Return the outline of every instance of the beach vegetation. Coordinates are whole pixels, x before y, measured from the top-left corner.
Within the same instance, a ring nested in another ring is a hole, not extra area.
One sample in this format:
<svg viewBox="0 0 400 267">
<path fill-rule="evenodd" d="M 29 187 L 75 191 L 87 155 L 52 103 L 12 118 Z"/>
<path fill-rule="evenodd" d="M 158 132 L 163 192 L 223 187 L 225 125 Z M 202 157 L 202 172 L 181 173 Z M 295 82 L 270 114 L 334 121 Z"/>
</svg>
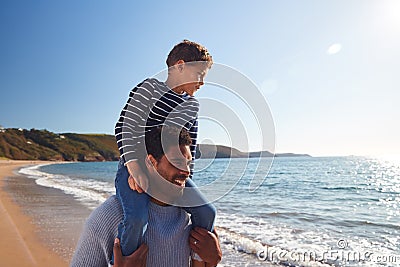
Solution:
<svg viewBox="0 0 400 267">
<path fill-rule="evenodd" d="M 0 157 L 19 160 L 45 160 L 68 161 L 111 161 L 119 159 L 119 154 L 114 135 L 98 135 L 69 133 L 57 134 L 44 129 L 44 130 L 31 129 L 29 130 L 19 128 L 17 129 L 11 128 L 6 131 L 0 133 Z"/>
</svg>

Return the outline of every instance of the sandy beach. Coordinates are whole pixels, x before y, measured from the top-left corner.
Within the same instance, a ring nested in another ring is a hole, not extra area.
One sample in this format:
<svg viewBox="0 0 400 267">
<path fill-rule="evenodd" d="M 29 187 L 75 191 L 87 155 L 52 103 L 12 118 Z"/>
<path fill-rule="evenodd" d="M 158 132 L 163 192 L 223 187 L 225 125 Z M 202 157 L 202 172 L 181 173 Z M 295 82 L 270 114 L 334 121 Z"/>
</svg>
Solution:
<svg viewBox="0 0 400 267">
<path fill-rule="evenodd" d="M 1 237 L 0 242 L 1 247 L 0 254 L 3 266 L 68 266 L 84 222 L 91 210 L 82 206 L 71 196 L 67 195 L 56 189 L 38 186 L 34 180 L 17 174 L 16 170 L 23 166 L 37 164 L 45 164 L 51 162 L 33 161 L 22 161 L 0 160 L 0 233 Z"/>
</svg>

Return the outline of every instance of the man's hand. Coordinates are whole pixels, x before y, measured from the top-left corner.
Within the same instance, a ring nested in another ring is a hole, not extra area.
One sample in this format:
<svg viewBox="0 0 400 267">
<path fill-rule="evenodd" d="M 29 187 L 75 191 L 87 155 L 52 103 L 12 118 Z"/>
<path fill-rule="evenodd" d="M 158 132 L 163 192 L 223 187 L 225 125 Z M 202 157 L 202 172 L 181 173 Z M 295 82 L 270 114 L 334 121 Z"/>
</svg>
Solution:
<svg viewBox="0 0 400 267">
<path fill-rule="evenodd" d="M 142 170 L 140 166 L 137 162 L 138 161 L 131 161 L 126 164 L 126 166 L 130 175 L 128 179 L 128 182 L 131 189 L 137 191 L 138 193 L 142 193 L 147 190 L 148 186 L 148 179 L 144 172 Z"/>
<path fill-rule="evenodd" d="M 193 251 L 197 253 L 207 265 L 205 266 L 215 266 L 221 261 L 222 257 L 222 253 L 216 231 L 214 229 L 214 234 L 202 228 L 197 227 L 191 231 L 189 241 L 189 245 Z"/>
<path fill-rule="evenodd" d="M 146 265 L 147 255 L 148 251 L 148 247 L 146 244 L 142 244 L 135 252 L 128 256 L 122 256 L 121 248 L 120 246 L 120 242 L 118 238 L 116 238 L 114 244 L 113 250 L 114 256 L 114 267 L 145 267 Z"/>
</svg>

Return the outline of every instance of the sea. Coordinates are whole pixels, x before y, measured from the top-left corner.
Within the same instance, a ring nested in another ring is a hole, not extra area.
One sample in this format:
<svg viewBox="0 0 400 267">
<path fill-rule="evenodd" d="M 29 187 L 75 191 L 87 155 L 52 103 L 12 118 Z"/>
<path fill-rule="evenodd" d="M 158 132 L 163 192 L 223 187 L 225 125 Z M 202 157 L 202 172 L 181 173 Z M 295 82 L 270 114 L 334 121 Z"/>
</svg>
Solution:
<svg viewBox="0 0 400 267">
<path fill-rule="evenodd" d="M 216 226 L 223 252 L 223 259 L 218 266 L 400 266 L 400 161 L 380 158 L 348 156 L 350 157 L 286 157 L 268 158 L 196 160 L 196 169 L 193 179 L 215 205 L 218 211 Z M 20 172 L 35 180 L 38 185 L 60 189 L 91 209 L 95 208 L 116 192 L 113 185 L 118 162 L 92 162 L 42 165 L 23 168 Z"/>
</svg>

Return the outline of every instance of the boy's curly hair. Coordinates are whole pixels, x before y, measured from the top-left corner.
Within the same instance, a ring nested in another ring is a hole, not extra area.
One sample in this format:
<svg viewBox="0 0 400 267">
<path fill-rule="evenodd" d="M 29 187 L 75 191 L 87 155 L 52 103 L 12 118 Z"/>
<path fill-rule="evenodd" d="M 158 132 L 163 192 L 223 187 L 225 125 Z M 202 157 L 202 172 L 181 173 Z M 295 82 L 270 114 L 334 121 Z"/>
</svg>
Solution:
<svg viewBox="0 0 400 267">
<path fill-rule="evenodd" d="M 185 39 L 173 47 L 168 56 L 166 62 L 167 66 L 170 67 L 174 65 L 177 61 L 182 60 L 186 62 L 190 62 L 201 61 L 206 62 L 207 68 L 210 68 L 213 63 L 212 57 L 209 53 L 207 49 L 203 46 L 195 42 L 191 41 Z"/>
</svg>

